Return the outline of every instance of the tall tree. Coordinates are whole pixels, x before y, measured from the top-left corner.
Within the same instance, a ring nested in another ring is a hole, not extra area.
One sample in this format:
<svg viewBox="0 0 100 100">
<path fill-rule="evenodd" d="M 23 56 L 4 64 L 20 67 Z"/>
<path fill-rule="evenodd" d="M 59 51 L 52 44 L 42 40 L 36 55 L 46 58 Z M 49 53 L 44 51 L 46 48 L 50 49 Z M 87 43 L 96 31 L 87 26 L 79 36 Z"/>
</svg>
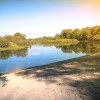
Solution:
<svg viewBox="0 0 100 100">
<path fill-rule="evenodd" d="M 72 29 L 64 29 L 61 33 L 61 34 L 63 38 L 63 39 L 67 38 L 67 40 L 68 38 L 69 40 L 72 33 Z"/>
</svg>

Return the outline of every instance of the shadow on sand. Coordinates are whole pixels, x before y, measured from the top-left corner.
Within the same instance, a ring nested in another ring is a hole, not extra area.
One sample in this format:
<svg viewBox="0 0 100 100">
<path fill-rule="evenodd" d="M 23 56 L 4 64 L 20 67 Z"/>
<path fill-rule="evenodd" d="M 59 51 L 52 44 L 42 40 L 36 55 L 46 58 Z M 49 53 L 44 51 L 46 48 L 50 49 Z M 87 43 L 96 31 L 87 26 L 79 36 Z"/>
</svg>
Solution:
<svg viewBox="0 0 100 100">
<path fill-rule="evenodd" d="M 4 87 L 6 85 L 8 80 L 7 81 L 6 76 L 2 76 L 2 73 L 0 76 L 0 87 Z"/>
<path fill-rule="evenodd" d="M 27 78 L 29 77 L 34 78 L 34 77 L 39 81 L 43 81 L 47 83 L 48 84 L 55 84 L 63 86 L 66 86 L 66 84 L 72 87 L 77 88 L 77 89 L 81 95 L 89 96 L 93 99 L 91 100 L 100 100 L 100 55 L 95 55 L 93 56 L 86 56 L 69 60 L 55 63 L 46 65 L 44 66 L 32 68 L 23 70 L 19 72 L 15 73 L 15 75 L 20 76 L 24 77 L 22 78 Z M 61 80 L 59 84 L 58 78 L 59 79 Z M 85 99 L 84 97 L 83 99 Z M 86 100 L 88 100 L 87 98 Z"/>
</svg>

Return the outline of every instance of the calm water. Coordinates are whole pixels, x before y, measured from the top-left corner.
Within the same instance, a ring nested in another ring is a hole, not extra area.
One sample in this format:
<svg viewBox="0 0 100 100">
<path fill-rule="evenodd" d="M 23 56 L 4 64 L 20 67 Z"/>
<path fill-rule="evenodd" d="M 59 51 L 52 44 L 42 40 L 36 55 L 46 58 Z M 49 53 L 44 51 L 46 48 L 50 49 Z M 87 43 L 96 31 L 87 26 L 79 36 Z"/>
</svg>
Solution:
<svg viewBox="0 0 100 100">
<path fill-rule="evenodd" d="M 15 70 L 23 69 L 33 67 L 47 64 L 51 63 L 65 60 L 78 57 L 85 55 L 88 51 L 87 52 L 83 52 L 84 50 L 83 51 L 79 49 L 81 48 L 82 49 L 82 47 L 79 48 L 76 46 L 43 46 L 35 45 L 30 48 L 16 51 L 8 51 L 0 52 L 0 73 L 7 72 Z M 84 47 L 85 49 L 86 47 L 86 46 Z"/>
</svg>

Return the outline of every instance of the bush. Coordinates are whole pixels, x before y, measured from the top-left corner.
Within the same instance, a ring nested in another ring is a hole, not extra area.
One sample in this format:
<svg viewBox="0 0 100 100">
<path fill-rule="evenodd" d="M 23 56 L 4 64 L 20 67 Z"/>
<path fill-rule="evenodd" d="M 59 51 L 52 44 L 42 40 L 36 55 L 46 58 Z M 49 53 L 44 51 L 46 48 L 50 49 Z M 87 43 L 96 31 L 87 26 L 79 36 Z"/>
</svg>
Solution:
<svg viewBox="0 0 100 100">
<path fill-rule="evenodd" d="M 0 38 L 0 47 L 8 47 L 9 46 L 9 42 L 4 38 Z"/>
</svg>

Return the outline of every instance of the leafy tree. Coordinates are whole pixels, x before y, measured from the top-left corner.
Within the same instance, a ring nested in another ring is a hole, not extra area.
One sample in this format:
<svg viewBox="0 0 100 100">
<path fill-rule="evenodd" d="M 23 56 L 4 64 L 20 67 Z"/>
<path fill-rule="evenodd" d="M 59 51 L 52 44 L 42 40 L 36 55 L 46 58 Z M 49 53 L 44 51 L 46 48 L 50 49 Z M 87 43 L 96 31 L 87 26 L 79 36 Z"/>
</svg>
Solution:
<svg viewBox="0 0 100 100">
<path fill-rule="evenodd" d="M 61 35 L 60 34 L 56 34 L 54 37 L 54 39 L 61 39 Z"/>
<path fill-rule="evenodd" d="M 72 29 L 64 29 L 61 33 L 63 39 L 68 38 L 66 39 L 70 39 L 72 33 Z"/>
<path fill-rule="evenodd" d="M 16 43 L 17 45 L 21 45 L 21 46 L 26 44 L 26 36 L 25 35 L 18 32 L 16 33 L 15 33 L 12 39 L 13 43 Z"/>
<path fill-rule="evenodd" d="M 12 41 L 12 36 L 11 35 L 7 35 L 4 37 L 8 42 Z"/>
<path fill-rule="evenodd" d="M 0 37 L 0 47 L 8 47 L 9 45 L 8 41 L 4 38 L 2 37 Z"/>
<path fill-rule="evenodd" d="M 79 37 L 81 33 L 81 30 L 79 29 L 75 29 L 72 31 L 71 38 L 74 39 L 78 39 L 79 41 Z"/>
<path fill-rule="evenodd" d="M 16 32 L 14 35 L 14 37 L 24 39 L 26 39 L 26 35 L 24 34 L 18 33 L 20 32 Z"/>
</svg>

